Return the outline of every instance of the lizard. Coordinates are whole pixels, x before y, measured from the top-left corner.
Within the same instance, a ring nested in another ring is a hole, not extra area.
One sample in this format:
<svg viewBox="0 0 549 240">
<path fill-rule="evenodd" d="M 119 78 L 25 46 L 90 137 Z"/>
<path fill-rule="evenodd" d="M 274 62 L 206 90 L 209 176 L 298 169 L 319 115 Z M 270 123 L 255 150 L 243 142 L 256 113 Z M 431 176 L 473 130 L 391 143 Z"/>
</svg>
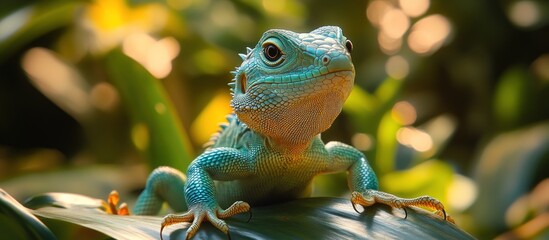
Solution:
<svg viewBox="0 0 549 240">
<path fill-rule="evenodd" d="M 351 202 L 356 211 L 355 205 L 369 206 L 378 203 L 404 209 L 410 206 L 421 206 L 436 210 L 436 214 L 446 219 L 446 213 L 441 202 L 429 196 L 413 198 L 401 198 L 379 190 L 379 184 L 375 173 L 362 152 L 349 145 L 335 141 L 324 143 L 319 135 L 329 128 L 339 114 L 354 85 L 355 71 L 351 56 L 354 44 L 343 35 L 341 28 L 334 26 L 324 26 L 307 33 L 296 33 L 288 30 L 274 29 L 266 31 L 253 49 L 247 47 L 247 54 L 240 54 L 243 63 L 233 71 L 234 77 L 229 84 L 232 95 L 231 106 L 234 111 L 227 118 L 218 134 L 212 137 L 210 146 L 189 165 L 186 175 L 176 169 L 164 166 L 156 169 L 149 175 L 144 191 L 140 194 L 132 211 L 138 215 L 153 215 L 158 213 L 164 201 L 177 213 L 165 216 L 160 227 L 160 237 L 164 228 L 177 223 L 192 222 L 186 233 L 187 240 L 194 236 L 203 221 L 208 221 L 230 237 L 228 224 L 223 220 L 234 215 L 250 211 L 251 206 L 261 206 L 310 196 L 313 178 L 320 174 L 346 171 L 348 175 L 348 184 L 351 191 Z"/>
</svg>

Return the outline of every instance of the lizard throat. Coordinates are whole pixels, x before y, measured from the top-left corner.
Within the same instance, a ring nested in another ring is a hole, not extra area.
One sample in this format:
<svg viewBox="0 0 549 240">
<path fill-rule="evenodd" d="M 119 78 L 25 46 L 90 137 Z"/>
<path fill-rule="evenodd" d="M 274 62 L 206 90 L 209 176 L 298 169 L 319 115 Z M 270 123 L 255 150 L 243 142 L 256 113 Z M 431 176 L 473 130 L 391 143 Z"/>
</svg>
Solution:
<svg viewBox="0 0 549 240">
<path fill-rule="evenodd" d="M 279 83 L 269 84 L 259 84 L 249 88 L 245 94 L 235 95 L 231 104 L 240 120 L 247 124 L 251 129 L 265 136 L 278 145 L 284 145 L 284 147 L 295 147 L 308 145 L 315 136 L 329 128 L 341 111 L 344 102 L 352 89 L 354 78 L 354 71 L 337 71 L 299 82 L 283 84 Z"/>
</svg>

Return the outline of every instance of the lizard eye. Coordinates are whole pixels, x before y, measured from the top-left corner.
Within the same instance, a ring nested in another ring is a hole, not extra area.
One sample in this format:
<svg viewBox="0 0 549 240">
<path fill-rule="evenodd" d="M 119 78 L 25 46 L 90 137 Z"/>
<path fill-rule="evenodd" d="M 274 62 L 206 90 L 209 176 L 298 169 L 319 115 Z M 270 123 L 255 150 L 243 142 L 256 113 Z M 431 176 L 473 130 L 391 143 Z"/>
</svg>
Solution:
<svg viewBox="0 0 549 240">
<path fill-rule="evenodd" d="M 282 51 L 281 51 L 279 47 L 272 43 L 265 43 L 263 47 L 263 55 L 267 62 L 270 66 L 275 66 L 281 63 L 284 59 L 284 55 Z"/>
<path fill-rule="evenodd" d="M 353 45 L 351 41 L 350 40 L 346 40 L 345 46 L 348 52 L 351 53 L 353 49 Z"/>
</svg>

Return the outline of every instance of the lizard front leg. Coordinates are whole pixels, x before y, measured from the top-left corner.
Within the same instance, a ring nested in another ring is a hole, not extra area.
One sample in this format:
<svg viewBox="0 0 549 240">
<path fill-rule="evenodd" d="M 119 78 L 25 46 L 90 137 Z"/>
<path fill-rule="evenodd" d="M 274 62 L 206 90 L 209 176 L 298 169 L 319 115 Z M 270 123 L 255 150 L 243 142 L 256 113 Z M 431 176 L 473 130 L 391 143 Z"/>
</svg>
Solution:
<svg viewBox="0 0 549 240">
<path fill-rule="evenodd" d="M 379 187 L 378 180 L 373 170 L 368 163 L 365 157 L 361 152 L 350 146 L 339 142 L 331 142 L 326 145 L 326 148 L 332 158 L 334 168 L 346 168 L 348 172 L 348 183 L 352 192 L 351 199 L 354 209 L 356 204 L 366 207 L 370 206 L 376 203 L 381 203 L 396 208 L 402 208 L 406 213 L 406 207 L 413 206 L 417 206 L 430 208 L 436 210 L 435 214 L 441 216 L 446 220 L 447 216 L 442 203 L 436 199 L 429 196 L 423 196 L 415 198 L 401 198 L 391 194 L 379 191 Z"/>
<path fill-rule="evenodd" d="M 162 238 L 162 230 L 167 226 L 183 222 L 193 222 L 187 231 L 187 239 L 192 238 L 198 230 L 203 220 L 207 220 L 226 234 L 229 234 L 229 227 L 222 219 L 241 213 L 249 211 L 250 207 L 247 202 L 238 201 L 225 210 L 220 207 L 215 196 L 215 189 L 214 180 L 228 181 L 246 177 L 252 173 L 250 162 L 246 156 L 236 149 L 224 147 L 220 147 L 211 150 L 204 153 L 191 163 L 187 172 L 187 177 L 188 181 L 185 190 L 185 195 L 186 201 L 189 207 L 188 211 L 182 214 L 171 214 L 166 216 L 162 221 L 160 234 Z"/>
<path fill-rule="evenodd" d="M 186 180 L 185 175 L 178 170 L 170 167 L 163 166 L 155 169 L 153 171 L 148 177 L 145 188 L 140 194 L 131 213 L 137 215 L 157 215 L 163 204 L 165 201 L 174 211 L 179 212 L 187 210 L 187 206 L 185 201 L 184 188 Z M 105 211 L 110 214 L 121 215 L 129 215 L 130 213 L 125 203 L 123 203 L 118 207 L 119 196 L 117 191 L 113 190 L 109 195 L 106 202 L 103 203 Z"/>
</svg>

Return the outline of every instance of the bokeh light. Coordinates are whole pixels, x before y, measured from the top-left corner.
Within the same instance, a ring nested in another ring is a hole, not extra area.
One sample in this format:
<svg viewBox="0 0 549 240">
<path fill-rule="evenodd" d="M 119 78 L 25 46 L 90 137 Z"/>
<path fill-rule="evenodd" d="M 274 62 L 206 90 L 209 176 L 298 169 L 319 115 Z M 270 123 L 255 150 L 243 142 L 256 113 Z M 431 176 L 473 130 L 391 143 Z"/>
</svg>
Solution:
<svg viewBox="0 0 549 240">
<path fill-rule="evenodd" d="M 532 67 L 535 74 L 541 79 L 547 82 L 549 82 L 549 54 L 544 54 L 540 56 L 533 62 Z"/>
<path fill-rule="evenodd" d="M 408 44 L 411 50 L 419 54 L 426 55 L 431 54 L 438 50 L 451 33 L 451 26 L 448 20 L 444 16 L 437 14 L 426 17 L 420 20 L 413 25 L 411 32 L 408 37 Z"/>
<path fill-rule="evenodd" d="M 430 4 L 430 0 L 399 0 L 399 5 L 405 14 L 411 17 L 417 17 L 423 15 L 428 9 Z"/>
<path fill-rule="evenodd" d="M 472 205 L 477 198 L 478 194 L 478 190 L 477 186 L 472 179 L 465 176 L 458 174 L 454 174 L 454 181 L 452 181 L 447 191 L 447 196 L 450 206 L 458 211 L 464 211 Z"/>
<path fill-rule="evenodd" d="M 377 27 L 379 27 L 381 20 L 390 9 L 391 11 L 394 7 L 391 3 L 387 1 L 377 0 L 376 1 L 372 1 L 368 6 L 366 10 L 366 14 L 368 19 L 371 23 L 373 25 Z"/>
<path fill-rule="evenodd" d="M 374 142 L 373 138 L 371 135 L 364 133 L 355 133 L 352 137 L 351 142 L 354 147 L 361 151 L 367 151 L 373 148 Z"/>
<path fill-rule="evenodd" d="M 386 35 L 385 32 L 381 31 L 378 34 L 378 42 L 380 47 L 382 51 L 383 52 L 388 55 L 392 55 L 398 53 L 400 50 L 402 46 L 402 38 L 392 38 Z"/>
<path fill-rule="evenodd" d="M 417 118 L 417 112 L 415 108 L 410 102 L 406 101 L 400 101 L 396 103 L 395 104 L 391 111 L 391 115 L 393 119 L 402 125 L 410 125 L 414 124 Z"/>
<path fill-rule="evenodd" d="M 93 86 L 91 90 L 89 95 L 91 104 L 98 109 L 105 111 L 110 111 L 114 109 L 118 105 L 119 101 L 119 96 L 117 90 L 109 83 L 105 82 L 101 82 Z"/>
<path fill-rule="evenodd" d="M 403 57 L 399 55 L 395 55 L 397 56 L 391 56 L 387 61 L 385 67 L 386 73 L 391 77 L 395 79 L 402 79 L 406 77 L 408 75 L 409 71 L 409 64 L 407 60 Z"/>
<path fill-rule="evenodd" d="M 123 41 L 122 48 L 124 53 L 144 66 L 151 74 L 157 78 L 165 78 L 171 72 L 172 68 L 171 61 L 179 54 L 180 48 L 179 43 L 174 38 L 170 37 L 164 38 L 158 41 L 154 40 L 150 35 L 143 33 L 137 33 L 129 36 Z"/>
<path fill-rule="evenodd" d="M 419 152 L 426 152 L 432 149 L 433 145 L 433 141 L 430 135 L 423 131 L 416 128 L 410 127 L 401 127 L 397 132 L 397 141 L 401 144 L 405 146 L 409 147 Z"/>
<path fill-rule="evenodd" d="M 408 29 L 410 25 L 410 20 L 406 14 L 402 10 L 394 8 L 390 10 L 385 13 L 381 19 L 380 24 L 380 30 L 384 32 L 389 38 L 396 39 L 401 38 Z"/>
<path fill-rule="evenodd" d="M 528 0 L 522 1 L 517 1 L 511 4 L 510 8 L 508 12 L 508 16 L 512 23 L 520 27 L 529 27 L 537 23 L 540 19 L 540 12 L 539 7 L 536 2 Z"/>
</svg>

